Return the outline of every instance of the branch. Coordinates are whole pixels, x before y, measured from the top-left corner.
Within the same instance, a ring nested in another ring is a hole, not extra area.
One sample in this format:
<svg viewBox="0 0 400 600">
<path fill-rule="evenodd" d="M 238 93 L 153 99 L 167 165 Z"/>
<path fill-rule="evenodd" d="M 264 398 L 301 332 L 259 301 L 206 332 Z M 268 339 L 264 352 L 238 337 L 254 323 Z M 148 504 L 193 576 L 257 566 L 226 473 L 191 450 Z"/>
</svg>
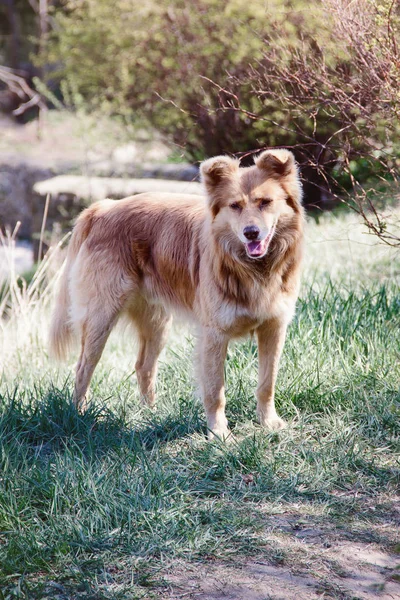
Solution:
<svg viewBox="0 0 400 600">
<path fill-rule="evenodd" d="M 22 76 L 16 74 L 16 72 L 9 68 L 4 66 L 0 66 L 0 81 L 4 82 L 12 93 L 13 93 L 22 101 L 18 108 L 13 111 L 14 116 L 18 116 L 22 114 L 27 110 L 33 106 L 38 106 L 40 110 L 46 110 L 46 105 L 42 96 L 30 87 Z"/>
</svg>

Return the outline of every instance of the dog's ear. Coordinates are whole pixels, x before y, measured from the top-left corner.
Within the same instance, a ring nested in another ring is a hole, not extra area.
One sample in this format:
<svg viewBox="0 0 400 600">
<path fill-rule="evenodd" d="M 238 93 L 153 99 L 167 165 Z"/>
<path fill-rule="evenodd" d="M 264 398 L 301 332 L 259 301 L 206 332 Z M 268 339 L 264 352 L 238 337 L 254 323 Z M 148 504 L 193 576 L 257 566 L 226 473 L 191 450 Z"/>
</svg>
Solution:
<svg viewBox="0 0 400 600">
<path fill-rule="evenodd" d="M 256 167 L 263 171 L 267 177 L 274 178 L 280 180 L 282 185 L 288 194 L 288 202 L 297 210 L 302 200 L 302 186 L 300 180 L 298 167 L 294 157 L 293 153 L 285 149 L 272 149 L 263 152 L 255 158 L 255 163 Z"/>
<path fill-rule="evenodd" d="M 294 155 L 290 151 L 283 149 L 274 149 L 272 150 L 267 150 L 263 152 L 255 158 L 255 165 L 260 169 L 266 172 L 271 177 L 284 177 L 293 172 L 297 173 L 296 165 Z"/>
<path fill-rule="evenodd" d="M 213 218 L 215 218 L 224 202 L 225 191 L 224 186 L 229 180 L 239 169 L 239 161 L 226 156 L 218 156 L 209 159 L 203 162 L 200 167 L 201 179 L 205 186 L 208 197 L 208 202 Z"/>
<path fill-rule="evenodd" d="M 239 169 L 239 163 L 238 161 L 227 156 L 218 156 L 209 159 L 203 162 L 200 167 L 201 178 L 205 185 L 207 190 L 212 192 L 215 188 Z"/>
</svg>

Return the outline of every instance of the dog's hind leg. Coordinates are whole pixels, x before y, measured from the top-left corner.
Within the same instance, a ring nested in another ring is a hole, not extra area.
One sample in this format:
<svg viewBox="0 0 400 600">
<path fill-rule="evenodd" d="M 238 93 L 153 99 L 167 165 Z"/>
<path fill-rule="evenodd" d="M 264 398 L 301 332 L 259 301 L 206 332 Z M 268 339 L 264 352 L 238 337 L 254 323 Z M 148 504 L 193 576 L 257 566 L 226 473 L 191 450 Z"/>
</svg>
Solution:
<svg viewBox="0 0 400 600">
<path fill-rule="evenodd" d="M 141 398 L 143 402 L 151 407 L 155 406 L 155 384 L 157 372 L 157 362 L 160 354 L 166 343 L 168 334 L 172 321 L 171 315 L 160 305 L 154 306 L 148 304 L 144 301 L 142 301 L 129 309 L 128 313 L 134 324 L 138 334 L 139 340 L 139 351 L 135 367 Z"/>
<path fill-rule="evenodd" d="M 117 270 L 110 267 L 100 254 L 95 260 L 81 250 L 82 259 L 73 273 L 74 277 L 71 283 L 71 293 L 72 305 L 71 316 L 75 330 L 80 333 L 81 341 L 81 353 L 77 364 L 74 395 L 74 402 L 78 409 L 84 410 L 86 402 L 85 397 L 88 388 L 94 371 L 99 361 L 107 340 L 125 305 L 128 297 L 133 292 L 133 284 Z M 90 264 L 96 264 L 98 269 L 90 269 Z"/>
<path fill-rule="evenodd" d="M 82 325 L 81 350 L 80 356 L 77 364 L 74 395 L 74 402 L 78 409 L 83 410 L 86 408 L 86 393 L 88 388 L 94 371 L 98 363 L 112 329 L 118 319 L 119 311 L 114 310 L 107 313 L 103 305 L 97 304 L 92 306 L 90 312 Z"/>
</svg>

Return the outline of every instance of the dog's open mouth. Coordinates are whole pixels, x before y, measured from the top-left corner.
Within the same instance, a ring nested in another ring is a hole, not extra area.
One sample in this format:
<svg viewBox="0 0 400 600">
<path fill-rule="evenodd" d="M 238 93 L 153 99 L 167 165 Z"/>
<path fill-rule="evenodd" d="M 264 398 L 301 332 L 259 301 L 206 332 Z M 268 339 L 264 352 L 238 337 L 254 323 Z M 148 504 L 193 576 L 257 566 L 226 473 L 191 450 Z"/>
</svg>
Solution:
<svg viewBox="0 0 400 600">
<path fill-rule="evenodd" d="M 266 253 L 273 234 L 273 230 L 272 229 L 268 236 L 263 240 L 257 240 L 248 242 L 245 244 L 247 253 L 249 257 L 254 258 L 259 258 L 263 257 Z"/>
<path fill-rule="evenodd" d="M 267 238 L 266 240 L 257 241 L 253 241 L 246 243 L 246 249 L 249 256 L 254 258 L 263 256 L 265 253 L 267 248 L 268 242 Z"/>
</svg>

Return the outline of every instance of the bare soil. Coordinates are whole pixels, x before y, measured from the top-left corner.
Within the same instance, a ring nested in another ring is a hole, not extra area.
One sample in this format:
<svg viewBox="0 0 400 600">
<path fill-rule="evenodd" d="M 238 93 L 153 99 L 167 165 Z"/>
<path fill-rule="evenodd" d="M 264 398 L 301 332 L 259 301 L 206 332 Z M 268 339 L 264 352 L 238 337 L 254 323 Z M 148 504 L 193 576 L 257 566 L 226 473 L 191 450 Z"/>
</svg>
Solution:
<svg viewBox="0 0 400 600">
<path fill-rule="evenodd" d="M 170 600 L 186 599 L 207 600 L 309 600 L 325 598 L 335 598 L 343 600 L 369 599 L 400 600 L 400 560 L 399 547 L 396 542 L 399 531 L 390 518 L 388 523 L 361 527 L 336 527 L 319 519 L 303 518 L 298 514 L 279 516 L 270 520 L 268 536 L 270 542 L 281 551 L 281 559 L 268 555 L 268 551 L 260 551 L 260 555 L 247 560 L 232 558 L 228 561 L 213 557 L 198 563 L 178 562 L 165 575 L 167 587 L 160 597 Z M 397 502 L 392 506 L 396 512 L 399 506 Z"/>
<path fill-rule="evenodd" d="M 140 130 L 134 131 L 134 139 L 127 133 L 123 126 L 109 119 L 98 119 L 87 115 L 80 117 L 69 112 L 49 111 L 40 124 L 37 120 L 22 124 L 17 123 L 9 117 L 0 114 L 0 159 L 18 164 L 22 161 L 48 167 L 57 167 L 60 163 L 93 164 L 112 159 L 119 163 L 141 161 L 163 161 L 167 159 L 171 151 L 155 133 Z"/>
</svg>

